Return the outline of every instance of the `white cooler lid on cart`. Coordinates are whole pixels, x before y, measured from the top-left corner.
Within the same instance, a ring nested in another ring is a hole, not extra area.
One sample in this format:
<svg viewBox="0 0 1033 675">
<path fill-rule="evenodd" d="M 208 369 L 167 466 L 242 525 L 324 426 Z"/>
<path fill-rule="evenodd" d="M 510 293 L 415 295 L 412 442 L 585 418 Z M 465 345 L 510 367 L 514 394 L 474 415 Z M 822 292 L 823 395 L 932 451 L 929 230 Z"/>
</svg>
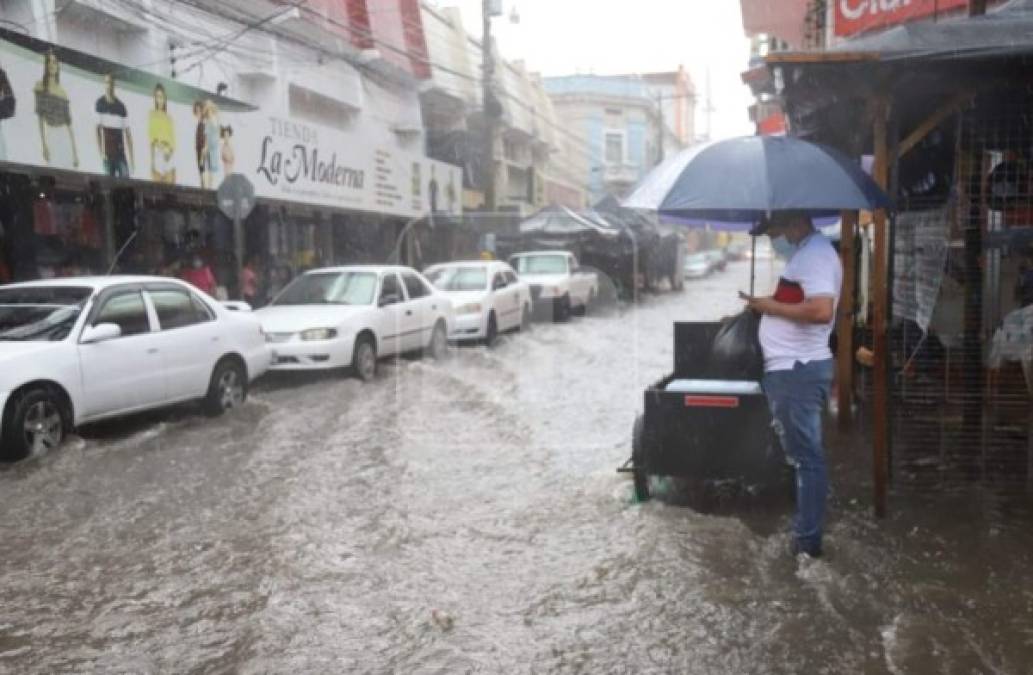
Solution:
<svg viewBox="0 0 1033 675">
<path fill-rule="evenodd" d="M 666 386 L 665 391 L 670 392 L 692 394 L 737 395 L 762 395 L 763 393 L 759 382 L 740 380 L 714 380 L 692 379 L 674 379 Z"/>
</svg>

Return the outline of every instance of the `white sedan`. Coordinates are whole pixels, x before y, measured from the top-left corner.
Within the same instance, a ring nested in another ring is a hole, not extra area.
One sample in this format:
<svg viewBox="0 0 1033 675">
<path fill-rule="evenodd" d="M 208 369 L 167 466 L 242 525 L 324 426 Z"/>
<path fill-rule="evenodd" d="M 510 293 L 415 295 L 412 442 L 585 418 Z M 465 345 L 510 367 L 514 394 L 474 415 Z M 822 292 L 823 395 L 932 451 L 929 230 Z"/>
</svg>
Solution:
<svg viewBox="0 0 1033 675">
<path fill-rule="evenodd" d="M 320 370 L 350 367 L 361 380 L 368 381 L 375 376 L 378 358 L 426 349 L 434 359 L 443 357 L 448 349 L 447 337 L 453 321 L 452 303 L 415 270 L 400 266 L 348 266 L 314 270 L 297 277 L 266 307 L 254 312 L 261 322 L 273 352 L 273 370 Z"/>
<path fill-rule="evenodd" d="M 473 261 L 468 262 L 456 262 L 432 266 L 425 271 L 426 277 L 442 292 L 451 298 L 455 311 L 455 326 L 449 337 L 454 341 L 482 340 L 489 345 L 493 344 L 499 333 L 514 330 L 525 330 L 531 325 L 532 301 L 528 284 L 518 279 L 513 269 L 503 261 Z"/>
<path fill-rule="evenodd" d="M 0 407 L 3 411 L 0 427 L 0 453 L 13 460 L 59 446 L 67 431 L 79 424 L 191 400 L 203 400 L 206 411 L 215 415 L 244 403 L 250 382 L 267 371 L 271 357 L 258 321 L 248 312 L 233 312 L 187 284 L 167 277 L 118 277 L 68 278 L 0 286 Z"/>
</svg>

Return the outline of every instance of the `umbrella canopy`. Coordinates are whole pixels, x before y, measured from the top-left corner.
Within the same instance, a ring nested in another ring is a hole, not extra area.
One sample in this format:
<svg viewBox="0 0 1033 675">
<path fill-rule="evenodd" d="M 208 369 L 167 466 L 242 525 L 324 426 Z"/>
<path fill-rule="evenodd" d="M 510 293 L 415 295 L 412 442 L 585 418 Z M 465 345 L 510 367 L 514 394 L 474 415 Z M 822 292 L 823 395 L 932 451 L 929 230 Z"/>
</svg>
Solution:
<svg viewBox="0 0 1033 675">
<path fill-rule="evenodd" d="M 831 215 L 843 210 L 890 208 L 892 201 L 863 170 L 859 163 L 832 148 L 790 137 L 753 136 L 718 141 L 689 148 L 662 163 L 646 176 L 623 203 L 624 207 L 657 211 L 664 216 L 742 224 L 738 229 L 747 229 L 764 215 L 775 211 L 796 210 L 809 212 L 815 216 Z"/>
</svg>

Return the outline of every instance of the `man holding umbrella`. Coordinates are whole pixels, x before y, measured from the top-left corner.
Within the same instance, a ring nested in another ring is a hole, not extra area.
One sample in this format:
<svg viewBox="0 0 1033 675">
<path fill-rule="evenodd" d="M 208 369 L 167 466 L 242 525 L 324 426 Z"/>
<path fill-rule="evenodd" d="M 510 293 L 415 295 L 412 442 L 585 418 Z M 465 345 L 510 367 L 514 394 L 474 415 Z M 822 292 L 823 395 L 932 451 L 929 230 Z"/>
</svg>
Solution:
<svg viewBox="0 0 1033 675">
<path fill-rule="evenodd" d="M 762 315 L 759 337 L 764 354 L 764 387 L 784 448 L 797 473 L 797 513 L 794 519 L 794 550 L 820 556 L 828 482 L 821 429 L 821 414 L 831 387 L 833 365 L 829 342 L 840 290 L 842 267 L 833 246 L 813 227 L 810 215 L 831 215 L 844 211 L 893 209 L 893 201 L 864 170 L 861 162 L 832 148 L 793 137 L 754 136 L 717 141 L 688 148 L 654 168 L 622 203 L 627 208 L 655 210 L 659 215 L 706 223 L 721 222 L 730 229 L 761 221 L 750 233 L 786 238 L 795 249 L 773 298 L 744 297 L 751 308 Z"/>
<path fill-rule="evenodd" d="M 816 557 L 822 554 L 822 538 L 828 482 L 822 435 L 822 412 L 829 394 L 834 368 L 829 343 L 842 281 L 842 267 L 837 253 L 829 241 L 814 228 L 809 215 L 800 211 L 779 211 L 763 220 L 751 233 L 755 236 L 766 234 L 773 240 L 783 237 L 795 248 L 773 297 L 751 297 L 741 293 L 750 308 L 762 315 L 759 336 L 765 363 L 763 386 L 782 445 L 796 471 L 797 511 L 793 521 L 794 551 Z"/>
</svg>

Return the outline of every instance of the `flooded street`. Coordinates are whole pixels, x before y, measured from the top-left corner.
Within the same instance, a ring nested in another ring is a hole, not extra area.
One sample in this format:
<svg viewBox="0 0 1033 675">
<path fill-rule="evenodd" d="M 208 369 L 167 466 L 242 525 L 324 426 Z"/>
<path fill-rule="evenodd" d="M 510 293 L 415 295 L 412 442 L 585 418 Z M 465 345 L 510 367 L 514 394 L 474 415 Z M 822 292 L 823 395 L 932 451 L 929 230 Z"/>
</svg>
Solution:
<svg viewBox="0 0 1033 675">
<path fill-rule="evenodd" d="M 786 673 L 1029 672 L 1033 651 L 1033 517 L 1022 499 L 996 500 L 974 492 L 895 498 L 886 523 L 871 519 L 867 459 L 859 449 L 834 451 L 831 520 L 824 560 L 792 559 L 787 530 L 790 504 L 730 505 L 708 515 L 681 506 L 675 486 L 650 503 L 635 504 L 630 479 L 614 471 L 630 454 L 630 430 L 645 387 L 671 370 L 672 320 L 717 318 L 738 310 L 735 291 L 748 285 L 745 263 L 733 263 L 725 273 L 688 283 L 686 293 L 657 296 L 619 316 L 592 316 L 506 338 L 495 349 L 460 348 L 444 363 L 404 360 L 385 364 L 372 385 L 340 376 L 269 378 L 257 386 L 247 407 L 212 421 L 187 409 L 86 429 L 53 454 L 0 469 L 3 518 L 0 522 L 0 672 Z"/>
</svg>

